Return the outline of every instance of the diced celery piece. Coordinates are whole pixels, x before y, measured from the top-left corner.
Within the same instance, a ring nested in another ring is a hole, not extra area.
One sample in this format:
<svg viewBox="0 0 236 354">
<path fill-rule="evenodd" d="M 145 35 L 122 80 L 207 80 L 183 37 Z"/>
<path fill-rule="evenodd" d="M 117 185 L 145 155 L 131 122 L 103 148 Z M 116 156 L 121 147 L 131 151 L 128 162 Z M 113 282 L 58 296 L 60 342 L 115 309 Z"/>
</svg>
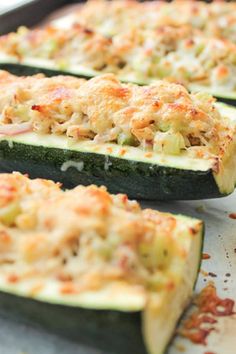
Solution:
<svg viewBox="0 0 236 354">
<path fill-rule="evenodd" d="M 159 234 L 155 239 L 154 243 L 150 247 L 150 243 L 141 243 L 139 247 L 139 253 L 141 257 L 143 263 L 146 267 L 154 269 L 158 268 L 159 269 L 165 269 L 169 267 L 171 262 L 174 245 L 172 248 L 171 241 L 161 234 Z"/>
<path fill-rule="evenodd" d="M 196 54 L 197 56 L 200 55 L 205 48 L 205 44 L 203 43 L 199 43 L 198 45 L 197 43 L 195 50 L 196 50 Z"/>
<path fill-rule="evenodd" d="M 170 126 L 168 122 L 165 122 L 163 121 L 159 123 L 159 128 L 161 131 L 162 132 L 167 132 L 170 128 Z"/>
<path fill-rule="evenodd" d="M 15 223 L 14 222 L 16 218 L 19 214 L 21 210 L 20 206 L 18 202 L 13 202 L 11 203 L 5 207 L 0 208 L 0 222 L 8 226 L 10 226 Z"/>
<path fill-rule="evenodd" d="M 117 143 L 120 145 L 125 145 L 136 146 L 138 145 L 138 141 L 137 140 L 133 135 L 122 132 L 122 133 L 119 134 L 117 139 Z"/>
<path fill-rule="evenodd" d="M 178 132 L 175 133 L 170 131 L 166 131 L 168 132 L 158 132 L 155 134 L 154 143 L 154 151 L 158 152 L 162 152 L 167 154 L 176 155 L 180 154 L 181 149 L 185 149 L 185 142 L 183 136 Z"/>
<path fill-rule="evenodd" d="M 42 54 L 46 54 L 49 55 L 53 53 L 53 52 L 57 50 L 58 46 L 58 42 L 54 39 L 51 39 L 46 42 L 45 43 L 42 49 Z"/>
<path fill-rule="evenodd" d="M 29 119 L 29 107 L 28 107 L 24 105 L 18 104 L 20 105 L 17 105 L 15 109 L 15 113 L 17 117 L 21 118 L 22 121 L 28 121 Z"/>
<path fill-rule="evenodd" d="M 64 70 L 68 69 L 69 64 L 68 61 L 69 60 L 61 59 L 60 57 L 60 60 L 57 60 L 57 66 L 59 70 Z"/>
<path fill-rule="evenodd" d="M 156 65 L 156 74 L 158 78 L 162 79 L 167 77 L 171 75 L 171 67 L 169 63 L 161 63 L 160 61 L 160 63 Z"/>
</svg>

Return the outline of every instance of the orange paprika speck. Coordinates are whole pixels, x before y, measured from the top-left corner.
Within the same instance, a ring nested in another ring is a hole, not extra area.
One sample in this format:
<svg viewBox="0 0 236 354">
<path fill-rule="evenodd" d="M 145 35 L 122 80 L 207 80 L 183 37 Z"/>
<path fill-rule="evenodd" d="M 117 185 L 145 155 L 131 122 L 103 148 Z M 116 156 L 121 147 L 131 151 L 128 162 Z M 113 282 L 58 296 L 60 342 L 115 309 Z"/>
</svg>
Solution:
<svg viewBox="0 0 236 354">
<path fill-rule="evenodd" d="M 12 274 L 10 275 L 9 275 L 7 279 L 9 281 L 7 282 L 14 283 L 15 283 L 19 281 L 19 277 L 17 275 L 13 274 Z"/>
</svg>

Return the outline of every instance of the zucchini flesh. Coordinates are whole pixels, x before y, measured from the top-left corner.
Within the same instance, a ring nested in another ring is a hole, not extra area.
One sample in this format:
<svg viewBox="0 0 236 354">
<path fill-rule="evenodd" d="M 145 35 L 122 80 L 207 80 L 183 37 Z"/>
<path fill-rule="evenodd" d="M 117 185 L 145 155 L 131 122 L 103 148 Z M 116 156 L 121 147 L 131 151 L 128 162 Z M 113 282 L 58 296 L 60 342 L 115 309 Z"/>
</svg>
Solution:
<svg viewBox="0 0 236 354">
<path fill-rule="evenodd" d="M 213 173 L 213 161 L 193 159 L 181 155 L 177 157 L 169 156 L 161 158 L 160 153 L 155 159 L 145 158 L 145 153 L 134 147 L 126 147 L 126 156 L 120 156 L 120 149 L 125 149 L 115 144 L 105 144 L 99 146 L 90 141 L 81 142 L 68 147 L 68 139 L 63 136 L 55 136 L 51 135 L 41 136 L 35 133 L 26 133 L 17 136 L 0 138 L 0 172 L 7 172 L 17 171 L 28 174 L 32 177 L 48 178 L 62 182 L 65 187 L 70 188 L 79 184 L 90 185 L 88 184 L 106 185 L 109 191 L 113 193 L 126 193 L 132 198 L 167 200 L 212 198 L 223 196 L 233 191 L 235 180 L 235 172 L 231 185 L 224 182 L 225 176 L 223 176 L 219 187 Z M 108 152 L 109 148 L 113 150 L 112 154 Z M 224 171 L 224 175 L 229 173 L 228 171 Z"/>
<path fill-rule="evenodd" d="M 41 135 L 34 133 L 29 133 L 16 136 L 0 138 L 0 172 L 10 172 L 17 170 L 23 173 L 28 173 L 33 177 L 49 178 L 62 182 L 65 187 L 73 187 L 79 184 L 87 185 L 93 183 L 100 185 L 105 184 L 112 193 L 124 192 L 133 198 L 169 200 L 215 198 L 230 194 L 234 189 L 236 181 L 236 170 L 235 165 L 236 153 L 236 141 L 231 142 L 222 161 L 213 156 L 207 160 L 196 158 L 190 158 L 187 151 L 176 156 L 153 152 L 151 157 L 139 148 L 126 146 L 122 147 L 116 144 L 104 144 L 96 145 L 91 140 L 71 144 L 69 139 L 65 136 Z M 234 109 L 224 105 L 219 105 L 220 111 L 233 120 L 236 115 Z"/>
<path fill-rule="evenodd" d="M 0 61 L 0 70 L 5 70 L 17 76 L 26 76 L 33 75 L 41 73 L 45 74 L 48 77 L 52 77 L 58 75 L 66 75 L 73 76 L 86 79 L 91 78 L 95 75 L 86 71 L 81 71 L 81 73 L 72 73 L 72 72 L 48 68 L 41 66 L 33 66 L 24 64 L 10 63 L 5 63 Z"/>
<path fill-rule="evenodd" d="M 186 151 L 176 156 L 154 153 L 147 157 L 146 152 L 137 147 L 125 146 L 109 143 L 96 145 L 93 141 L 83 141 L 72 144 L 66 136 L 42 135 L 35 133 L 27 133 L 8 137 L 0 137 L 0 172 L 7 172 L 17 171 L 28 174 L 32 177 L 48 178 L 62 182 L 64 186 L 70 188 L 80 184 L 88 185 L 92 183 L 99 185 L 106 185 L 111 193 L 126 193 L 132 198 L 167 200 L 181 200 L 213 198 L 224 196 L 233 192 L 236 182 L 236 142 L 233 141 L 224 160 L 220 162 L 219 171 L 214 172 L 215 159 L 190 158 Z M 236 121 L 236 109 L 221 103 L 216 104 L 222 115 L 229 117 L 232 121 Z"/>
<path fill-rule="evenodd" d="M 147 301 L 140 295 L 128 291 L 125 295 L 121 292 L 110 293 L 102 290 L 78 295 L 55 295 L 49 278 L 47 290 L 33 296 L 27 292 L 27 287 L 16 283 L 7 285 L 3 275 L 0 275 L 0 311 L 15 319 L 27 321 L 34 325 L 38 325 L 51 332 L 66 336 L 84 346 L 87 352 L 98 350 L 102 354 L 108 353 L 115 354 L 128 354 L 132 353 L 141 354 L 164 354 L 168 344 L 174 332 L 176 324 L 180 317 L 184 308 L 189 303 L 198 272 L 201 260 L 203 225 L 199 220 L 177 215 L 176 219 L 181 220 L 183 237 L 180 234 L 180 248 L 183 241 L 186 255 L 177 283 L 171 289 L 167 288 L 155 293 L 150 293 Z M 190 231 L 194 229 L 194 234 Z"/>
<path fill-rule="evenodd" d="M 53 62 L 49 60 L 37 59 L 33 58 L 25 59 L 21 63 L 17 63 L 15 59 L 10 57 L 7 59 L 1 58 L 2 54 L 0 57 L 0 69 L 8 71 L 13 74 L 19 76 L 26 76 L 35 74 L 39 73 L 43 73 L 49 77 L 57 75 L 69 75 L 87 79 L 102 74 L 100 72 L 83 67 L 74 67 L 67 70 L 60 70 Z M 228 91 L 224 88 L 208 87 L 204 85 L 189 84 L 188 88 L 192 91 L 201 91 L 206 92 L 218 98 L 219 100 L 232 105 L 236 105 L 236 91 Z M 146 85 L 151 83 L 155 81 L 155 79 L 139 80 L 134 77 L 120 77 L 118 76 L 121 81 L 134 83 L 140 85 Z"/>
</svg>

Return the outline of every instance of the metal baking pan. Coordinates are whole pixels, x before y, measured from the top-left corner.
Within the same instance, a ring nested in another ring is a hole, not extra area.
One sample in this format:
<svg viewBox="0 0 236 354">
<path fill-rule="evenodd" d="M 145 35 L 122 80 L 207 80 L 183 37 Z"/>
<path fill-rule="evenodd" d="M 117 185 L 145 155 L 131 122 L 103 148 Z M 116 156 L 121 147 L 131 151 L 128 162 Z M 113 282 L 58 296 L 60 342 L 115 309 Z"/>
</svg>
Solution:
<svg viewBox="0 0 236 354">
<path fill-rule="evenodd" d="M 0 35 L 15 30 L 19 26 L 23 25 L 28 26 L 34 26 L 42 20 L 51 12 L 58 9 L 60 7 L 67 4 L 73 3 L 75 1 L 59 0 L 23 0 L 15 1 L 13 0 L 8 2 L 0 1 Z"/>
<path fill-rule="evenodd" d="M 206 285 L 208 281 L 213 281 L 221 298 L 232 298 L 236 303 L 236 220 L 229 218 L 229 213 L 236 213 L 236 192 L 230 196 L 217 200 L 212 200 L 189 202 L 155 203 L 147 202 L 143 203 L 143 207 L 150 207 L 155 209 L 194 216 L 205 221 L 206 227 L 206 232 L 204 246 L 204 252 L 210 255 L 209 259 L 203 260 L 196 288 L 197 293 Z M 0 354 L 101 354 L 98 350 L 84 346 L 76 342 L 70 341 L 62 336 L 57 336 L 25 323 L 23 319 L 21 321 L 12 319 L 1 314 L 0 317 Z M 218 318 L 218 322 L 215 326 L 216 330 L 212 332 L 208 338 L 206 346 L 198 345 L 194 345 L 188 341 L 176 336 L 174 340 L 169 347 L 168 354 L 236 354 L 236 313 L 234 316 Z M 14 9 L 9 7 L 0 13 L 0 32 L 5 33 L 21 25 L 33 26 L 43 20 L 49 13 L 73 2 L 64 0 L 40 0 L 28 1 L 24 0 Z M 65 323 L 71 319 L 65 319 Z"/>
</svg>

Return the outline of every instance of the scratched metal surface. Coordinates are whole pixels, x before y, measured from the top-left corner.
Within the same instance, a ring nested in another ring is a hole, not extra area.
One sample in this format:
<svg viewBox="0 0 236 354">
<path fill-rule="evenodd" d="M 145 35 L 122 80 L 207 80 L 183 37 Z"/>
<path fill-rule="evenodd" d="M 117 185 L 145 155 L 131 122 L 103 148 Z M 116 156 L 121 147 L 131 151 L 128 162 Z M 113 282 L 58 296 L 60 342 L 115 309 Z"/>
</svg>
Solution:
<svg viewBox="0 0 236 354">
<path fill-rule="evenodd" d="M 182 213 L 200 218 L 204 220 L 206 224 L 206 231 L 204 248 L 204 252 L 210 254 L 211 258 L 202 262 L 202 270 L 215 273 L 218 276 L 214 278 L 200 274 L 198 279 L 196 291 L 199 291 L 209 280 L 213 280 L 217 287 L 218 294 L 222 297 L 229 297 L 236 300 L 236 255 L 235 251 L 236 245 L 236 220 L 233 220 L 228 217 L 229 212 L 236 212 L 236 193 L 233 195 L 223 199 L 207 201 L 189 202 L 154 203 L 143 203 L 143 206 L 155 208 L 165 211 L 171 211 L 175 213 Z M 0 354 L 79 354 L 99 354 L 99 351 L 95 351 L 51 334 L 25 324 L 23 322 L 16 322 L 4 317 L 0 317 Z M 215 354 L 236 354 L 236 316 L 229 318 L 221 318 L 217 325 L 217 331 L 211 333 L 208 340 L 208 346 L 194 345 L 189 342 L 176 337 L 169 348 L 168 354 L 181 354 L 183 349 L 185 354 L 203 354 L 207 352 L 212 352 Z M 203 207 L 203 211 L 197 212 L 199 206 Z M 225 275 L 230 273 L 230 277 Z"/>
<path fill-rule="evenodd" d="M 217 288 L 217 293 L 223 298 L 228 297 L 236 301 L 236 220 L 228 218 L 229 213 L 236 212 L 236 192 L 228 197 L 216 200 L 212 200 L 192 202 L 158 203 L 153 203 L 148 205 L 166 211 L 171 211 L 175 213 L 181 213 L 197 217 L 205 221 L 206 229 L 204 244 L 204 251 L 212 257 L 208 260 L 203 260 L 201 268 L 204 272 L 199 274 L 196 290 L 198 292 L 206 285 L 208 281 L 214 281 Z M 216 331 L 211 333 L 208 339 L 208 344 L 206 347 L 201 345 L 195 345 L 176 336 L 167 354 L 178 354 L 182 353 L 180 348 L 184 349 L 184 354 L 203 354 L 207 352 L 211 352 L 215 354 L 236 354 L 236 314 L 235 316 L 218 318 L 218 324 L 216 324 Z M 216 277 L 204 276 L 205 272 L 211 272 L 216 274 Z M 203 212 L 198 212 L 199 207 L 203 207 Z"/>
</svg>

